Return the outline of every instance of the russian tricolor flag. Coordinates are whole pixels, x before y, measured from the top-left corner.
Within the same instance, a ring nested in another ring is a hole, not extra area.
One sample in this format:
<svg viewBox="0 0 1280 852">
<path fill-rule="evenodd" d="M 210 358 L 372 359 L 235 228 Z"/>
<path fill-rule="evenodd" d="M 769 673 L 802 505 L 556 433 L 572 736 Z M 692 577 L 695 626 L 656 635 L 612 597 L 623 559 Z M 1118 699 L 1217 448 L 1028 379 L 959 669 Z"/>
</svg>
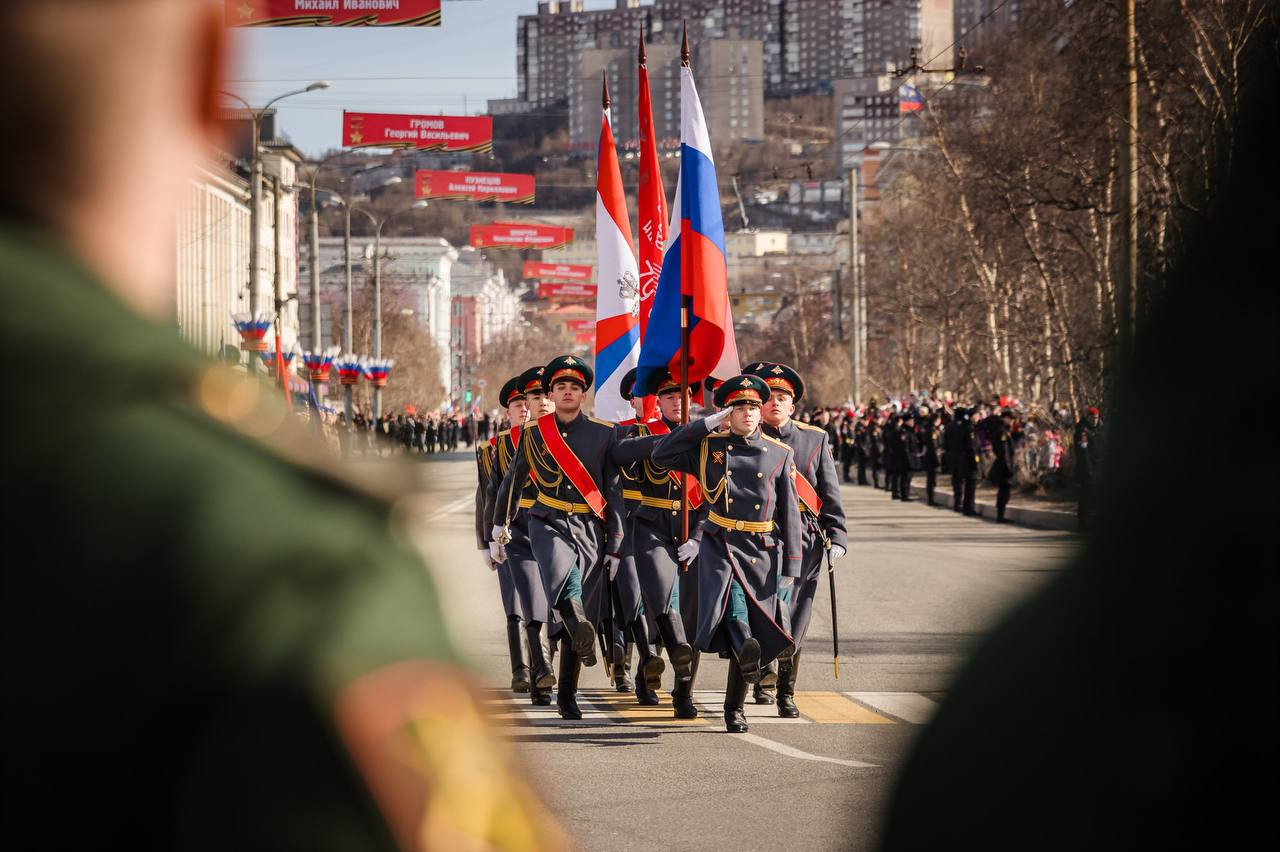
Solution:
<svg viewBox="0 0 1280 852">
<path fill-rule="evenodd" d="M 598 251 L 598 272 L 595 365 L 595 415 L 603 419 L 622 420 L 634 416 L 630 404 L 621 396 L 621 379 L 637 362 L 640 346 L 639 309 L 639 277 L 617 154 L 611 127 L 606 82 L 603 95 L 602 125 L 599 148 L 596 213 L 596 235 Z"/>
<path fill-rule="evenodd" d="M 740 373 L 727 287 L 727 257 L 718 186 L 707 127 L 690 67 L 681 66 L 681 162 L 661 272 L 639 359 L 636 387 L 647 387 L 651 374 L 665 367 L 678 377 L 681 369 L 681 304 L 689 308 L 688 382 L 692 385 L 710 375 L 726 380 Z"/>
</svg>

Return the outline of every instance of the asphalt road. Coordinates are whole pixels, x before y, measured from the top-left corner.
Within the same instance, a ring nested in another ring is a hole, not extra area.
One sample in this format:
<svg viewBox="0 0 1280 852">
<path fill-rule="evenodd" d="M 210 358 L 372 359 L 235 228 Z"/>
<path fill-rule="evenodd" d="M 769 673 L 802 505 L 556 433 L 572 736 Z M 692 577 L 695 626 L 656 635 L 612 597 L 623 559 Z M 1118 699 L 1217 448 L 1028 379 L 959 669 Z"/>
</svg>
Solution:
<svg viewBox="0 0 1280 852">
<path fill-rule="evenodd" d="M 665 689 L 661 708 L 638 708 L 631 696 L 610 691 L 601 665 L 583 672 L 582 722 L 563 722 L 552 708 L 534 708 L 510 691 L 504 624 L 496 576 L 485 568 L 475 547 L 473 525 L 475 466 L 469 452 L 419 462 L 423 494 L 400 507 L 440 584 L 456 639 L 486 685 L 486 706 L 537 782 L 538 789 L 584 850 L 872 849 L 881 806 L 906 749 L 946 693 L 949 679 L 982 632 L 1010 604 L 1050 577 L 1072 553 L 1074 536 L 963 518 L 947 510 L 891 501 L 886 492 L 846 484 L 842 495 L 850 523 L 851 553 L 837 567 L 840 678 L 833 672 L 830 606 L 826 585 L 820 590 L 797 687 L 801 720 L 779 720 L 771 707 L 748 706 L 750 734 L 725 734 L 721 706 L 727 664 L 704 657 L 695 688 L 704 717 L 691 723 L 672 719 Z"/>
</svg>

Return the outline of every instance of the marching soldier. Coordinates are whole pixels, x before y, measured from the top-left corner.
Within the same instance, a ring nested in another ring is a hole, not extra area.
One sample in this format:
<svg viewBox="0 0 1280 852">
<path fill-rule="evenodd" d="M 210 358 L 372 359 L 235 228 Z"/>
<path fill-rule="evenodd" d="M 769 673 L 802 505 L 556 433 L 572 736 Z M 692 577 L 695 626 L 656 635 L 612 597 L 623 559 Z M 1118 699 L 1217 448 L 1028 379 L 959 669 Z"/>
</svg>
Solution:
<svg viewBox="0 0 1280 852">
<path fill-rule="evenodd" d="M 880 477 L 884 460 L 884 437 L 885 425 L 881 421 L 879 413 L 873 404 L 868 413 L 868 428 L 867 435 L 868 457 L 871 470 L 873 487 L 877 490 L 881 489 Z M 886 489 L 887 487 L 887 474 L 886 476 Z"/>
<path fill-rule="evenodd" d="M 763 431 L 791 448 L 794 455 L 795 485 L 803 531 L 802 541 L 803 557 L 798 576 L 791 586 L 780 591 L 779 596 L 790 612 L 790 631 L 795 642 L 795 651 L 791 658 L 780 660 L 776 700 L 779 717 L 796 718 L 799 713 L 794 703 L 794 692 L 803 640 L 807 632 L 827 550 L 835 561 L 847 554 L 847 530 L 835 465 L 828 450 L 829 436 L 823 429 L 795 421 L 791 416 L 804 392 L 803 380 L 795 370 L 784 364 L 761 363 L 753 366 L 748 373 L 761 377 L 770 388 L 770 397 L 762 409 Z"/>
<path fill-rule="evenodd" d="M 529 689 L 532 705 L 544 706 L 550 705 L 550 688 L 556 684 L 551 663 L 552 654 L 544 630 L 545 623 L 548 636 L 552 630 L 546 594 L 529 539 L 527 510 L 533 506 L 536 491 L 531 484 L 508 495 L 515 503 L 509 541 L 501 547 L 492 537 L 499 488 L 516 454 L 522 432 L 530 416 L 542 416 L 549 407 L 541 385 L 542 367 L 533 367 L 507 382 L 500 391 L 500 400 L 506 402 L 509 427 L 490 440 L 493 468 L 487 484 L 483 524 L 485 543 L 492 561 L 505 567 L 525 620 L 524 627 L 530 662 Z M 523 413 L 513 401 L 517 394 L 524 405 Z"/>
<path fill-rule="evenodd" d="M 886 476 L 886 486 L 894 500 L 899 498 L 900 481 L 905 465 L 906 452 L 902 442 L 901 412 L 892 412 L 885 426 L 882 435 L 883 449 L 882 453 L 884 460 Z"/>
<path fill-rule="evenodd" d="M 623 495 L 625 511 L 623 558 L 613 585 L 613 618 L 615 627 L 609 632 L 613 637 L 613 680 L 619 692 L 629 691 L 634 688 L 638 703 L 644 706 L 656 706 L 659 702 L 656 690 L 661 686 L 661 675 L 665 668 L 663 660 L 655 654 L 652 634 L 646 614 L 633 546 L 632 518 L 641 498 L 632 483 L 638 475 L 634 464 L 620 464 L 619 469 L 623 484 Z M 644 399 L 633 394 L 637 369 L 633 368 L 622 377 L 619 394 L 632 405 L 635 416 L 616 425 L 621 439 L 639 434 L 638 423 L 644 419 Z M 633 646 L 639 650 L 638 674 L 633 684 L 626 679 L 631 665 L 631 650 Z"/>
<path fill-rule="evenodd" d="M 582 719 L 575 697 L 581 666 L 595 666 L 595 624 L 600 621 L 607 604 L 605 575 L 616 576 L 623 546 L 623 510 L 618 471 L 611 458 L 618 439 L 614 423 L 589 417 L 581 411 L 584 396 L 594 377 L 591 367 L 576 357 L 567 355 L 551 360 L 543 375 L 543 390 L 550 394 L 555 411 L 541 416 L 523 432 L 516 456 L 499 488 L 493 536 L 500 545 L 508 543 L 513 511 L 509 495 L 532 479 L 538 495 L 529 510 L 529 538 L 549 601 L 563 621 L 565 630 L 557 689 L 557 706 L 563 719 Z"/>
<path fill-rule="evenodd" d="M 478 472 L 478 484 L 476 493 L 475 526 L 478 545 L 489 568 L 496 571 L 506 619 L 508 648 L 512 673 L 511 690 L 519 695 L 530 691 L 530 667 L 526 665 L 523 648 L 525 615 L 514 587 L 509 566 L 505 560 L 495 560 L 491 551 L 488 532 L 491 527 L 486 521 L 485 509 L 488 486 L 494 474 L 494 458 L 497 448 L 497 439 L 492 443 L 477 443 L 476 452 Z M 517 377 L 506 381 L 500 393 L 500 399 L 507 411 L 509 421 L 517 428 L 527 419 L 528 407 Z"/>
<path fill-rule="evenodd" d="M 796 646 L 787 631 L 774 620 L 779 576 L 798 577 L 802 561 L 802 528 L 794 487 L 794 457 L 790 448 L 760 431 L 761 406 L 769 395 L 768 386 L 756 376 L 739 375 L 723 383 L 714 394 L 718 413 L 675 429 L 656 443 L 651 460 L 657 465 L 698 475 L 708 513 L 701 524 L 704 534 L 698 550 L 699 603 L 695 647 L 705 652 L 716 652 L 730 659 L 724 706 L 726 731 L 740 733 L 749 730 L 743 708 L 748 685 L 759 681 L 761 666 L 782 655 L 789 656 Z"/>
<path fill-rule="evenodd" d="M 916 415 L 914 409 L 908 408 L 901 415 L 897 442 L 898 462 L 900 469 L 899 477 L 897 481 L 898 490 L 897 499 L 906 502 L 912 502 L 911 491 L 911 482 L 915 472 L 921 468 L 921 458 L 922 450 L 915 423 Z"/>
<path fill-rule="evenodd" d="M 658 374 L 653 390 L 658 399 L 660 416 L 654 420 L 636 425 L 632 436 L 618 445 L 617 460 L 624 465 L 624 490 L 630 512 L 628 536 L 647 610 L 653 614 L 660 638 L 674 669 L 673 710 L 676 718 L 697 718 L 698 712 L 691 698 L 699 655 L 687 641 L 687 632 L 697 624 L 696 571 L 680 569 L 696 557 L 701 537 L 694 531 L 686 540 L 681 521 L 681 481 L 685 479 L 685 499 L 692 513 L 700 511 L 702 496 L 696 477 L 685 477 L 654 462 L 651 457 L 657 441 L 679 426 L 683 405 L 682 389 L 667 369 Z M 661 660 L 656 657 L 656 675 L 662 673 Z"/>
</svg>

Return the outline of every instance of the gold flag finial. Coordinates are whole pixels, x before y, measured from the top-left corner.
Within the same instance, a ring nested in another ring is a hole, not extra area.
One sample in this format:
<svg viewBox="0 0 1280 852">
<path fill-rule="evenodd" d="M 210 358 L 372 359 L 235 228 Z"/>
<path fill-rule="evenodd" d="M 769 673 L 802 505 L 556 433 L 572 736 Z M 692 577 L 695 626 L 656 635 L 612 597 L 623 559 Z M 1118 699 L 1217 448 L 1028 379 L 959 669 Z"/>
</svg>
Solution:
<svg viewBox="0 0 1280 852">
<path fill-rule="evenodd" d="M 608 110 L 610 106 L 610 99 L 607 82 L 607 72 L 602 72 L 602 108 Z"/>
<path fill-rule="evenodd" d="M 638 55 L 638 63 L 641 68 L 647 68 L 647 59 L 643 28 L 640 33 Z"/>
<path fill-rule="evenodd" d="M 684 67 L 690 67 L 690 53 L 688 37 L 687 20 L 683 24 L 683 32 L 681 52 L 681 65 Z"/>
</svg>

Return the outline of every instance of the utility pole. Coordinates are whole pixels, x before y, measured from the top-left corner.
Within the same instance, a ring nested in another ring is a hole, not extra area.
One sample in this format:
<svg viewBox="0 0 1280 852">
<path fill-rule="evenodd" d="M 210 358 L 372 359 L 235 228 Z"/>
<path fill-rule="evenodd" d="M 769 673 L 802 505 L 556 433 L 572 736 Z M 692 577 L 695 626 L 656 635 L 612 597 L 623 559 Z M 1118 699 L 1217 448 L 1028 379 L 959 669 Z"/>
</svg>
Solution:
<svg viewBox="0 0 1280 852">
<path fill-rule="evenodd" d="M 344 247 L 345 269 L 345 302 L 343 350 L 349 356 L 354 354 L 352 325 L 353 303 L 353 292 L 351 246 L 351 216 L 352 206 L 350 202 L 345 202 L 345 226 Z M 353 424 L 353 386 L 344 384 L 344 410 L 348 425 Z"/>
<path fill-rule="evenodd" d="M 1118 298 L 1119 339 L 1122 358 L 1128 358 L 1132 353 L 1135 341 L 1138 309 L 1138 238 L 1139 177 L 1138 132 L 1138 88 L 1136 54 L 1135 0 L 1125 0 L 1127 91 L 1126 141 L 1124 162 L 1126 178 L 1124 213 L 1126 226 L 1125 235 L 1124 268 L 1120 277 Z"/>
<path fill-rule="evenodd" d="M 858 267 L 859 244 L 858 237 L 858 194 L 859 168 L 857 163 L 850 168 L 849 175 L 849 237 L 851 310 L 850 351 L 852 370 L 852 395 L 855 405 L 861 401 L 865 367 L 864 363 L 865 349 L 864 343 L 865 331 L 865 304 L 862 294 L 862 282 Z"/>
</svg>

